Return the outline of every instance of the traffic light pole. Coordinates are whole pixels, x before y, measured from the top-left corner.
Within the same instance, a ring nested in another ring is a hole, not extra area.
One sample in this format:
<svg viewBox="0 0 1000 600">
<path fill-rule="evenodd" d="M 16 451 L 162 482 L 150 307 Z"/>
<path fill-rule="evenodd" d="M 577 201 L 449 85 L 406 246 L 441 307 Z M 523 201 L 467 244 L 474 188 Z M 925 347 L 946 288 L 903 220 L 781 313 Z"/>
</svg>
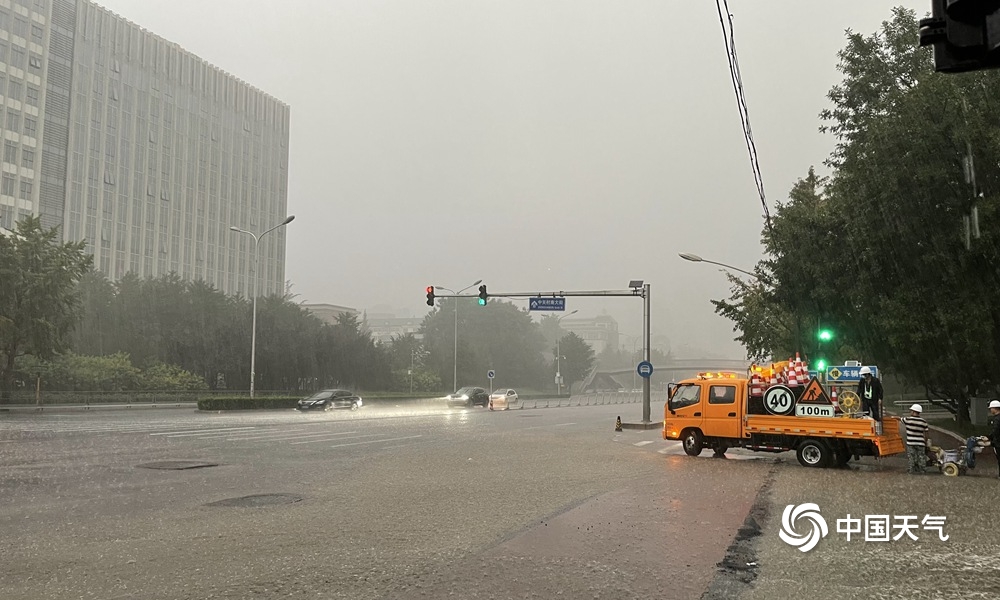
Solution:
<svg viewBox="0 0 1000 600">
<path fill-rule="evenodd" d="M 537 292 L 506 292 L 490 293 L 489 297 L 518 298 L 549 298 L 572 297 L 640 297 L 644 299 L 643 317 L 644 360 L 649 362 L 651 357 L 650 352 L 650 284 L 646 283 L 626 290 L 557 291 Z M 649 377 L 643 377 L 643 424 L 649 424 L 651 416 L 651 382 Z M 456 294 L 442 295 L 435 295 L 439 298 L 452 298 L 475 297 L 483 299 L 484 292 L 477 296 Z"/>
</svg>

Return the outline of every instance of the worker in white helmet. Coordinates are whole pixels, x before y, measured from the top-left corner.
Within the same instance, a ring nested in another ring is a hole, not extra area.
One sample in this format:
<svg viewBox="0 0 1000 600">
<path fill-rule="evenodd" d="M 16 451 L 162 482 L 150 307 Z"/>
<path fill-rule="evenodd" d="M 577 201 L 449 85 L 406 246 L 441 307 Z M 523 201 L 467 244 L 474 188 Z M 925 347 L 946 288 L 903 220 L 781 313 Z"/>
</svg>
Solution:
<svg viewBox="0 0 1000 600">
<path fill-rule="evenodd" d="M 919 474 L 925 472 L 926 449 L 928 445 L 927 433 L 929 428 L 927 421 L 922 418 L 922 406 L 914 403 L 910 408 L 910 415 L 901 419 L 905 427 L 906 446 L 908 461 L 908 474 Z"/>
<path fill-rule="evenodd" d="M 858 385 L 857 394 L 861 398 L 863 411 L 867 412 L 874 419 L 880 422 L 882 419 L 882 411 L 883 389 L 880 380 L 872 374 L 871 370 L 867 365 L 860 368 L 860 374 L 862 378 Z"/>
<path fill-rule="evenodd" d="M 988 436 L 995 455 L 997 459 L 998 467 L 998 478 L 1000 478 L 1000 400 L 993 399 L 989 404 L 988 430 L 989 430 Z"/>
</svg>

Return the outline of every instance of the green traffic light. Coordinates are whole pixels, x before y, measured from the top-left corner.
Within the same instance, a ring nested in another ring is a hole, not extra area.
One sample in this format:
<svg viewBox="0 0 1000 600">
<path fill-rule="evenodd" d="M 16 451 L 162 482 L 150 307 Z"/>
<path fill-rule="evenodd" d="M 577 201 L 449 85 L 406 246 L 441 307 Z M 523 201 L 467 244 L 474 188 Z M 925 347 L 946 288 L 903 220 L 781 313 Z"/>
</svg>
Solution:
<svg viewBox="0 0 1000 600">
<path fill-rule="evenodd" d="M 825 342 L 831 341 L 833 337 L 833 332 L 829 330 L 826 329 L 819 331 L 818 336 L 819 340 Z"/>
<path fill-rule="evenodd" d="M 485 306 L 487 303 L 486 299 L 480 298 L 478 300 L 478 304 L 481 306 Z"/>
</svg>

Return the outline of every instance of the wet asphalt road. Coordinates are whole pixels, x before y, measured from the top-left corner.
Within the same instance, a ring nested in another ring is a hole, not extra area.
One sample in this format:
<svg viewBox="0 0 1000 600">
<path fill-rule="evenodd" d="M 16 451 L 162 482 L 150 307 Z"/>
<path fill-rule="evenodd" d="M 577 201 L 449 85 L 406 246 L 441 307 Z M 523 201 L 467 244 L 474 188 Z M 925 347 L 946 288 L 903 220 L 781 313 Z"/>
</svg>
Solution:
<svg viewBox="0 0 1000 600">
<path fill-rule="evenodd" d="M 658 430 L 613 432 L 614 417 L 637 421 L 640 405 L 499 411 L 369 407 L 357 412 L 300 414 L 293 411 L 207 414 L 186 410 L 76 414 L 11 414 L 0 417 L 0 598 L 486 598 L 724 598 L 993 597 L 1000 593 L 991 505 L 1000 480 L 981 477 L 906 476 L 902 460 L 873 461 L 845 471 L 803 469 L 790 457 L 731 452 L 731 460 L 685 457 L 676 443 L 662 442 Z M 800 552 L 777 537 L 785 504 L 815 501 L 827 516 L 874 512 L 946 514 L 949 541 L 845 542 L 830 522 L 830 534 L 808 553 Z M 256 494 L 289 494 L 300 501 L 253 508 L 210 505 L 214 502 Z M 762 529 L 719 568 L 732 541 L 752 509 Z M 154 461 L 207 461 L 220 466 L 178 471 L 137 468 Z"/>
</svg>

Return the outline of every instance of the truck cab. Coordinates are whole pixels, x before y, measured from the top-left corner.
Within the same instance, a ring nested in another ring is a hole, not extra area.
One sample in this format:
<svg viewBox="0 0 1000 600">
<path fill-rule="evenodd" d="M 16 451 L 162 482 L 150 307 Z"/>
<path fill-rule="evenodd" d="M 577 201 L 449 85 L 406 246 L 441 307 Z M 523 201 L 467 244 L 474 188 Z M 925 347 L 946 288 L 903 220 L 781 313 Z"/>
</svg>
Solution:
<svg viewBox="0 0 1000 600">
<path fill-rule="evenodd" d="M 682 439 L 685 453 L 697 457 L 706 446 L 714 449 L 716 454 L 723 454 L 732 445 L 732 441 L 741 437 L 742 416 L 745 412 L 746 380 L 739 379 L 735 373 L 702 373 L 695 379 L 685 380 L 672 389 L 665 411 L 664 434 L 665 439 Z"/>
</svg>

